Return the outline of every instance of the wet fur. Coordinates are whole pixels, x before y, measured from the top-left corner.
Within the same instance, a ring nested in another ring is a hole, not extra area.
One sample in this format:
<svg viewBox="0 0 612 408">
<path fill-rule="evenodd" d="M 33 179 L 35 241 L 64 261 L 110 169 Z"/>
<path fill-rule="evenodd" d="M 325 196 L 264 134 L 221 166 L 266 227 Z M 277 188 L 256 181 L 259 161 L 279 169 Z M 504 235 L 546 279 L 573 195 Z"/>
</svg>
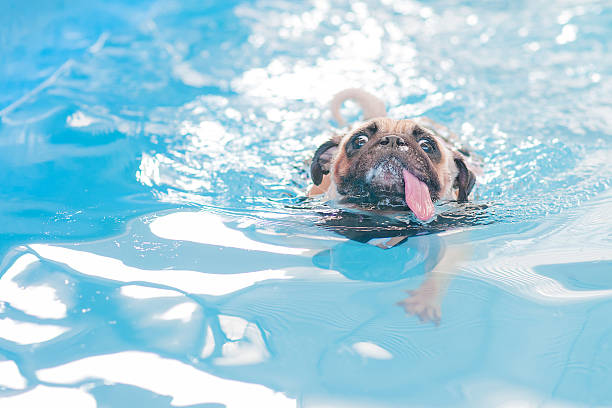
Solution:
<svg viewBox="0 0 612 408">
<path fill-rule="evenodd" d="M 338 124 L 343 125 L 344 121 L 339 112 L 340 107 L 345 100 L 354 99 L 362 108 L 367 122 L 341 135 L 336 135 L 317 149 L 311 163 L 311 176 L 314 184 L 309 191 L 308 196 L 324 195 L 329 199 L 342 201 L 351 200 L 358 204 L 364 204 L 368 197 L 358 194 L 369 187 L 361 185 L 368 179 L 368 172 L 377 168 L 385 156 L 397 158 L 403 166 L 428 187 L 432 201 L 445 200 L 467 201 L 474 186 L 479 167 L 471 161 L 469 151 L 456 146 L 451 140 L 455 136 L 448 129 L 426 118 L 396 120 L 385 117 L 384 104 L 377 98 L 364 91 L 350 89 L 338 93 L 332 102 L 332 113 Z M 472 247 L 468 244 L 462 247 L 453 247 L 446 252 L 438 264 L 429 271 L 421 285 L 410 293 L 408 297 L 398 303 L 407 313 L 416 315 L 423 321 L 439 322 L 441 318 L 441 302 L 458 264 L 472 252 Z M 439 150 L 439 155 L 430 155 L 419 149 L 418 139 L 425 136 L 434 141 Z M 368 141 L 355 152 L 346 147 L 359 132 L 366 132 L 369 137 Z M 391 148 L 378 148 L 383 137 L 392 135 L 398 143 L 403 140 L 402 151 Z M 384 249 L 401 244 L 408 236 L 394 236 L 385 243 L 374 244 Z M 404 181 L 398 178 L 397 182 L 401 186 L 385 185 L 380 189 L 401 193 Z"/>
<path fill-rule="evenodd" d="M 474 168 L 463 150 L 455 146 L 448 137 L 453 134 L 445 128 L 426 118 L 397 120 L 385 117 L 369 118 L 371 114 L 384 114 L 384 104 L 377 98 L 363 90 L 349 89 L 337 94 L 332 101 L 332 114 L 339 123 L 345 123 L 338 109 L 344 100 L 351 99 L 360 104 L 368 121 L 342 135 L 337 135 L 319 147 L 313 158 L 311 165 L 311 175 L 314 185 L 309 191 L 309 197 L 325 194 L 328 199 L 347 202 L 369 204 L 379 195 L 384 197 L 389 191 L 375 191 L 377 186 L 365 186 L 365 174 L 384 160 L 384 156 L 398 158 L 407 169 L 428 186 L 432 201 L 443 200 L 467 201 L 474 186 L 476 178 Z M 380 139 L 390 135 L 400 137 L 408 148 L 403 152 L 391 149 L 377 149 Z M 354 155 L 347 154 L 347 145 L 356 134 L 367 133 L 369 137 L 368 143 Z M 434 160 L 421 150 L 418 145 L 419 137 L 425 137 L 434 141 L 440 157 Z M 447 133 L 446 137 L 438 132 L 438 128 Z M 402 194 L 399 185 L 397 197 Z M 402 186 L 404 181 L 398 181 Z"/>
</svg>

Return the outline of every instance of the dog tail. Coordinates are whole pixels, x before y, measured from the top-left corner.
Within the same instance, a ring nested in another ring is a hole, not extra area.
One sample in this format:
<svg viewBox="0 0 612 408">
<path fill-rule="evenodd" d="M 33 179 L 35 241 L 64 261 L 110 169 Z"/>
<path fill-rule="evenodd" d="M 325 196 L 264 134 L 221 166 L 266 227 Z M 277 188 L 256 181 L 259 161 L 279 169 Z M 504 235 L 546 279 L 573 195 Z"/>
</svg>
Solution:
<svg viewBox="0 0 612 408">
<path fill-rule="evenodd" d="M 355 88 L 350 88 L 339 92 L 334 96 L 330 103 L 330 106 L 332 114 L 337 123 L 342 127 L 346 125 L 346 122 L 340 113 L 340 109 L 343 103 L 348 100 L 353 100 L 359 105 L 363 112 L 364 120 L 368 120 L 377 117 L 386 117 L 386 108 L 384 102 L 375 96 L 363 90 Z"/>
</svg>

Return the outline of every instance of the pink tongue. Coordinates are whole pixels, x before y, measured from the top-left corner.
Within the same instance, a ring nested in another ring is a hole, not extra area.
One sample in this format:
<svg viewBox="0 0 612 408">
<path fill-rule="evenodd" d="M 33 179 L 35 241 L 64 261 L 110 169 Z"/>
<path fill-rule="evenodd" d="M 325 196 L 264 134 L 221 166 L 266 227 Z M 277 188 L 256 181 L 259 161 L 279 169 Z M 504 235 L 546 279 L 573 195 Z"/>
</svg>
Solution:
<svg viewBox="0 0 612 408">
<path fill-rule="evenodd" d="M 435 211 L 433 203 L 431 199 L 429 191 L 426 185 L 405 169 L 402 170 L 405 187 L 405 200 L 407 205 L 413 212 L 417 218 L 423 221 L 426 221 L 430 219 L 434 216 Z"/>
</svg>

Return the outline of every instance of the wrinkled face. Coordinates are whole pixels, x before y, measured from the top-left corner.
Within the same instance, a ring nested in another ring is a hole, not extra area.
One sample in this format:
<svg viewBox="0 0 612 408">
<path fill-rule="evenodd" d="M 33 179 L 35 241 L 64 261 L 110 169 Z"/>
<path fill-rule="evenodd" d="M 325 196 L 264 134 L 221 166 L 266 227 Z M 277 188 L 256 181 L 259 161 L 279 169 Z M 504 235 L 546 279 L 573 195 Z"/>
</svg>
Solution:
<svg viewBox="0 0 612 408">
<path fill-rule="evenodd" d="M 428 194 L 431 201 L 438 200 L 445 181 L 440 179 L 441 170 L 445 167 L 447 155 L 445 147 L 437 142 L 436 138 L 432 133 L 409 120 L 396 121 L 388 119 L 376 119 L 346 135 L 338 147 L 339 153 L 333 167 L 333 175 L 338 193 L 344 196 L 347 202 L 367 203 L 379 206 L 393 206 L 406 207 L 406 183 L 413 185 L 419 194 Z"/>
<path fill-rule="evenodd" d="M 435 212 L 433 202 L 439 199 L 467 201 L 476 179 L 466 160 L 466 153 L 458 150 L 441 136 L 411 120 L 395 120 L 387 118 L 376 118 L 341 137 L 337 136 L 322 144 L 315 153 L 310 168 L 314 185 L 308 194 L 312 196 L 325 193 L 331 198 L 339 198 L 343 201 L 363 206 L 380 208 L 391 207 L 396 210 L 410 210 L 421 220 L 431 219 Z"/>
</svg>

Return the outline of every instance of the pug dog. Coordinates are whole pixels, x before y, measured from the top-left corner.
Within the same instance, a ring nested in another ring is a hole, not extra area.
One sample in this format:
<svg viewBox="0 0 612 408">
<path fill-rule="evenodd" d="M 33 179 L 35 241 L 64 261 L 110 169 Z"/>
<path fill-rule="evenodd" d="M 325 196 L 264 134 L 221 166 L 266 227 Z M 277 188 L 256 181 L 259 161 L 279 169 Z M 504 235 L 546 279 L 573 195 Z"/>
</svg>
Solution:
<svg viewBox="0 0 612 408">
<path fill-rule="evenodd" d="M 311 162 L 310 173 L 314 185 L 309 191 L 308 196 L 325 195 L 328 199 L 371 209 L 390 209 L 398 211 L 411 211 L 420 221 L 429 221 L 435 214 L 434 202 L 439 200 L 464 202 L 468 200 L 475 184 L 477 171 L 469 156 L 469 151 L 454 144 L 449 137 L 453 135 L 441 126 L 426 118 L 397 120 L 385 117 L 384 104 L 377 98 L 361 90 L 345 90 L 332 100 L 332 111 L 338 123 L 343 125 L 344 121 L 339 112 L 339 107 L 345 100 L 352 99 L 358 102 L 363 109 L 366 122 L 343 135 L 336 135 L 317 149 Z M 374 113 L 379 117 L 371 117 Z"/>
<path fill-rule="evenodd" d="M 480 168 L 473 155 L 458 143 L 458 137 L 444 127 L 426 118 L 410 119 L 392 119 L 387 117 L 384 102 L 372 95 L 360 89 L 348 89 L 336 94 L 331 103 L 332 115 L 340 126 L 346 123 L 340 112 L 341 105 L 348 100 L 354 100 L 361 108 L 366 121 L 342 134 L 336 135 L 321 145 L 316 151 L 310 165 L 310 173 L 313 184 L 307 195 L 311 197 L 320 196 L 352 208 L 379 213 L 410 212 L 420 222 L 429 222 L 436 214 L 434 202 L 449 201 L 465 202 L 470 199 Z M 410 292 L 411 296 L 400 303 L 408 313 L 417 314 L 422 320 L 438 322 L 441 315 L 440 307 L 441 299 L 450 280 L 449 271 L 471 250 L 464 248 L 458 251 L 455 247 L 427 274 L 425 281 L 419 288 Z M 379 239 L 377 245 L 384 249 L 399 244 L 405 239 L 397 236 L 381 245 Z"/>
</svg>

